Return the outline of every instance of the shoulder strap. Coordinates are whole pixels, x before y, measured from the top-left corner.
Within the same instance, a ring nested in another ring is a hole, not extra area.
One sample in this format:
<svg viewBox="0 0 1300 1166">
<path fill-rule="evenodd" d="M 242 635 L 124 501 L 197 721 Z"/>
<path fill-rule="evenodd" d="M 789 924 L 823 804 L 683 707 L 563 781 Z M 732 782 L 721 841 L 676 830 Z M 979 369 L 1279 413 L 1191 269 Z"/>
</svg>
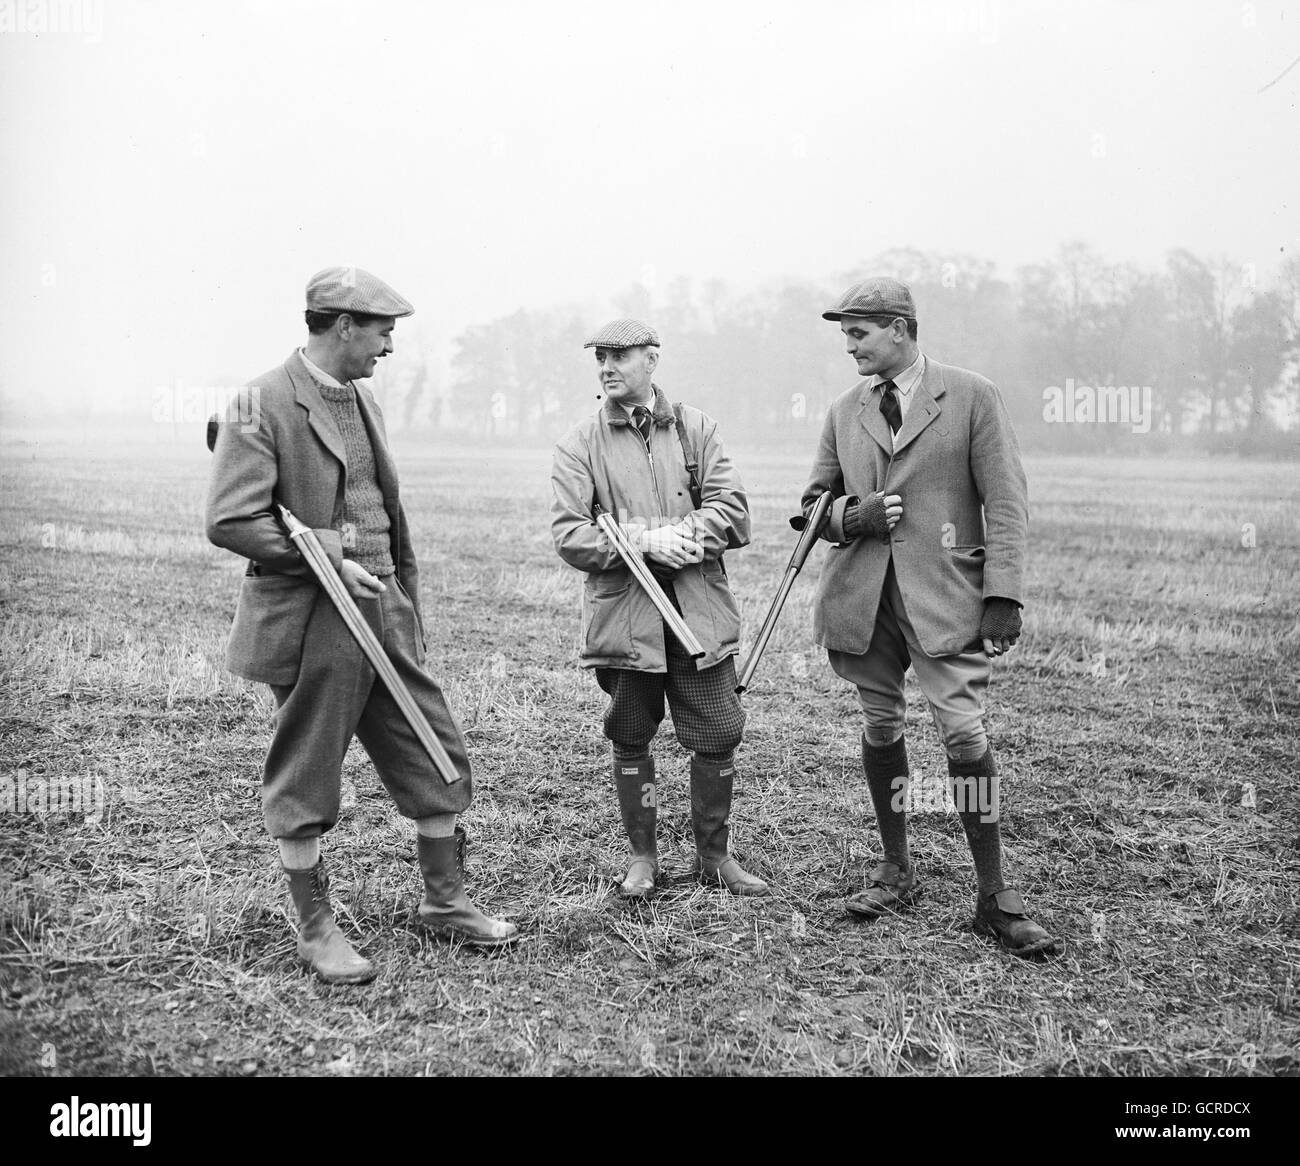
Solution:
<svg viewBox="0 0 1300 1166">
<path fill-rule="evenodd" d="M 702 493 L 698 473 L 698 458 L 694 457 L 688 442 L 684 422 L 681 402 L 673 403 L 673 410 L 676 430 L 683 452 L 686 467 L 690 481 L 689 487 L 694 509 L 700 509 L 702 505 Z"/>
</svg>

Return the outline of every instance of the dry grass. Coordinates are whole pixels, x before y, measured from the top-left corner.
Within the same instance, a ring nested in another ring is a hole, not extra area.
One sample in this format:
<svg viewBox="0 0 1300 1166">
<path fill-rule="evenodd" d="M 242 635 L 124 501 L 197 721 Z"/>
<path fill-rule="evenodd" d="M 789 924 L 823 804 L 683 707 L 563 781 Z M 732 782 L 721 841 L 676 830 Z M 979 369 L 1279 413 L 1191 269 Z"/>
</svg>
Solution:
<svg viewBox="0 0 1300 1166">
<path fill-rule="evenodd" d="M 84 448 L 10 447 L 4 452 L 0 607 L 5 775 L 98 790 L 96 813 L 0 813 L 0 1069 L 11 1074 L 524 1074 L 1295 1074 L 1300 1034 L 1295 743 L 1300 684 L 1296 562 L 1300 525 L 1292 466 L 1030 461 L 1034 511 L 1031 595 L 1022 647 L 998 669 L 988 719 L 1005 768 L 1004 821 L 1012 874 L 1042 920 L 1066 940 L 1062 958 L 1042 964 L 1008 959 L 970 930 L 972 875 L 959 825 L 942 797 L 943 758 L 918 692 L 908 720 L 917 775 L 912 835 L 926 894 L 914 913 L 861 926 L 840 905 L 875 859 L 872 815 L 857 765 L 857 703 L 808 642 L 812 579 L 800 581 L 747 701 L 750 717 L 735 815 L 735 850 L 778 890 L 769 901 L 737 901 L 691 884 L 684 758 L 666 731 L 658 746 L 665 787 L 660 833 L 669 884 L 652 906 L 628 910 L 611 895 L 622 861 L 594 683 L 575 667 L 577 577 L 554 558 L 547 528 L 546 454 L 399 450 L 408 507 L 417 528 L 433 661 L 468 734 L 480 792 L 470 813 L 472 891 L 483 904 L 521 921 L 528 937 L 513 953 L 489 955 L 428 942 L 410 923 L 418 886 L 413 840 L 358 749 L 347 760 L 344 821 L 327 841 L 340 912 L 381 971 L 369 987 L 330 990 L 296 966 L 275 852 L 261 829 L 258 783 L 270 712 L 266 695 L 220 668 L 240 564 L 202 541 L 203 451 L 152 446 L 145 456 L 99 457 Z M 728 558 L 752 632 L 790 552 L 785 516 L 802 482 L 804 460 L 736 454 L 755 503 L 755 545 Z"/>
</svg>

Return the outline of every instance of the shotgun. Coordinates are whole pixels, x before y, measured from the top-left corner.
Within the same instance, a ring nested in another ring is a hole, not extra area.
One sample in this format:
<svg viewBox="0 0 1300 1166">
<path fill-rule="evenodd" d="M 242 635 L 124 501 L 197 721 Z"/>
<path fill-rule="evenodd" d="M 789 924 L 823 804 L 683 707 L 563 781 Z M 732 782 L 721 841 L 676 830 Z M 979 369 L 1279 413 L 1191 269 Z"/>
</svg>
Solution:
<svg viewBox="0 0 1300 1166">
<path fill-rule="evenodd" d="M 807 518 L 801 515 L 789 519 L 791 526 L 801 533 L 777 593 L 769 609 L 750 654 L 742 669 L 736 689 L 737 694 L 747 691 L 760 659 L 775 628 L 776 623 L 796 577 L 806 561 L 825 524 L 833 498 L 831 492 L 827 491 L 820 495 Z"/>
<path fill-rule="evenodd" d="M 301 522 L 285 506 L 275 503 L 286 529 L 318 581 L 336 607 L 344 623 L 389 691 L 445 783 L 451 785 L 461 780 L 461 776 L 414 699 L 404 684 L 374 633 L 363 617 L 312 529 Z"/>
<path fill-rule="evenodd" d="M 461 780 L 460 774 L 359 610 L 329 559 L 314 531 L 299 520 L 286 507 L 272 500 L 288 533 L 319 583 L 334 604 L 347 628 L 391 694 L 415 735 L 425 749 L 444 783 L 451 785 Z M 208 421 L 205 436 L 208 449 L 214 452 L 221 421 L 215 413 Z"/>
<path fill-rule="evenodd" d="M 656 608 L 666 624 L 693 660 L 705 656 L 704 649 L 679 612 L 675 608 L 650 570 L 641 553 L 630 541 L 616 520 L 597 503 L 594 507 L 595 522 L 608 539 Z"/>
</svg>

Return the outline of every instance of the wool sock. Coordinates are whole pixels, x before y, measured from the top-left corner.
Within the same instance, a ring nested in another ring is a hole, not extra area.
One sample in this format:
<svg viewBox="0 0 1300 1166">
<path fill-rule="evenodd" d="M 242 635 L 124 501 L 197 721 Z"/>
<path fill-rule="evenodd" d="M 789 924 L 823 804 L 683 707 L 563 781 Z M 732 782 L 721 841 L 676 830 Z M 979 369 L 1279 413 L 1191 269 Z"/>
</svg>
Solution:
<svg viewBox="0 0 1300 1166">
<path fill-rule="evenodd" d="M 962 822 L 974 862 L 981 900 L 1006 888 L 1002 871 L 1002 855 L 1000 837 L 1000 802 L 998 776 L 991 748 L 987 748 L 981 757 L 966 762 L 950 758 L 948 764 L 954 802 Z"/>
<path fill-rule="evenodd" d="M 455 832 L 457 817 L 456 813 L 445 813 L 432 815 L 416 820 L 415 825 L 418 834 L 424 837 L 431 838 L 451 837 Z"/>
<path fill-rule="evenodd" d="M 907 837 L 906 799 L 909 770 L 904 736 L 887 745 L 876 746 L 869 743 L 864 733 L 862 740 L 863 765 L 879 828 L 885 861 L 893 863 L 903 870 L 910 870 L 910 856 Z"/>
<path fill-rule="evenodd" d="M 319 835 L 301 839 L 277 839 L 282 867 L 286 870 L 301 871 L 313 869 L 320 860 L 320 840 Z"/>
</svg>

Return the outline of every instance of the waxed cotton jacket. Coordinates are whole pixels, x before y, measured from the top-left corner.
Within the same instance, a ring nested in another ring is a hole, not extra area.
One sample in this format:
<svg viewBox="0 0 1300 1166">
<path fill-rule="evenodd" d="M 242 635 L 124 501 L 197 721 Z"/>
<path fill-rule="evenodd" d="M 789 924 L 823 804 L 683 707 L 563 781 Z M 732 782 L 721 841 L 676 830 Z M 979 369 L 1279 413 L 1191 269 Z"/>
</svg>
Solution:
<svg viewBox="0 0 1300 1166">
<path fill-rule="evenodd" d="M 336 570 L 342 563 L 341 525 L 347 469 L 344 440 L 315 382 L 296 350 L 286 362 L 251 382 L 220 428 L 214 451 L 206 510 L 206 532 L 210 541 L 250 560 L 241 587 L 226 654 L 227 669 L 250 680 L 283 685 L 294 683 L 298 675 L 304 634 L 320 587 L 277 516 L 274 503 L 279 502 L 314 531 Z M 356 385 L 359 410 L 371 440 L 377 477 L 390 520 L 391 553 L 398 581 L 407 594 L 419 620 L 418 573 L 406 517 L 399 498 L 397 471 L 388 448 L 382 415 L 369 389 Z"/>
<path fill-rule="evenodd" d="M 1027 485 L 1016 437 L 998 389 L 983 376 L 926 358 L 923 373 L 894 447 L 888 423 L 879 411 L 880 389 L 861 381 L 831 403 L 802 505 L 806 514 L 823 491 L 830 490 L 836 499 L 822 537 L 833 543 L 823 563 L 814 612 L 814 635 L 819 646 L 856 655 L 868 652 L 882 589 L 891 557 L 907 614 L 928 656 L 952 655 L 978 647 L 984 599 L 997 596 L 1021 602 L 1028 520 Z M 887 538 L 866 535 L 846 543 L 842 524 L 847 501 L 879 491 L 901 495 L 903 516 Z"/>
<path fill-rule="evenodd" d="M 697 668 L 709 668 L 739 650 L 740 616 L 720 559 L 726 548 L 747 545 L 750 531 L 746 492 L 718 437 L 716 422 L 696 408 L 681 406 L 687 443 L 697 460 L 702 507 L 693 508 L 685 455 L 676 429 L 672 405 L 656 385 L 652 410 L 653 424 L 648 448 L 621 405 L 607 398 L 596 415 L 573 428 L 555 447 L 552 471 L 552 533 L 557 551 L 568 564 L 586 573 L 583 596 L 583 666 L 666 672 L 663 619 L 594 522 L 593 501 L 623 524 L 638 523 L 652 529 L 691 517 L 705 559 L 679 570 L 672 582 L 684 619 L 706 651 Z"/>
</svg>

